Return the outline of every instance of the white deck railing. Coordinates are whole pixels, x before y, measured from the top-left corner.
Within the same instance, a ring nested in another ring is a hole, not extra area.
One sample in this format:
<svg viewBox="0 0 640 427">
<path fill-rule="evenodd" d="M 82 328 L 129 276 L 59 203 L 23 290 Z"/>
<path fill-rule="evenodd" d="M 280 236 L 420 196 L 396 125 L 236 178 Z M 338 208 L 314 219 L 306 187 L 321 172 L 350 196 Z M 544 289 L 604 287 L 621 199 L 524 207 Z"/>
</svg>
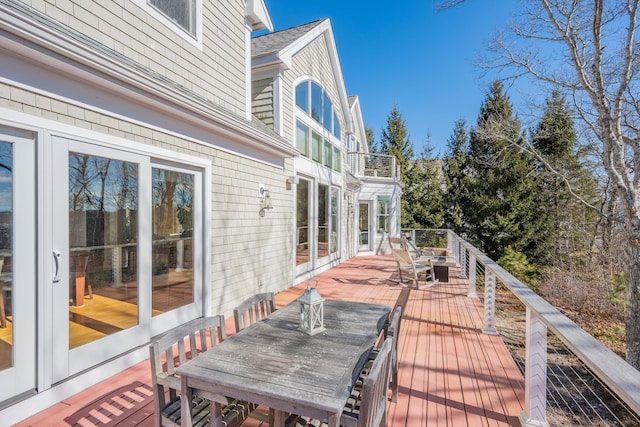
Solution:
<svg viewBox="0 0 640 427">
<path fill-rule="evenodd" d="M 447 246 L 461 268 L 461 277 L 469 279 L 468 297 L 477 297 L 476 284 L 476 272 L 478 263 L 484 268 L 484 319 L 483 332 L 489 334 L 499 334 L 495 319 L 496 295 L 496 285 L 497 279 L 508 288 L 526 308 L 525 365 L 525 409 L 519 418 L 523 426 L 547 426 L 547 332 L 550 331 L 558 337 L 571 352 L 621 401 L 638 416 L 640 412 L 640 372 L 634 368 L 525 285 L 468 242 L 449 230 L 429 230 L 446 236 Z M 416 230 L 407 231 L 416 243 Z"/>
</svg>

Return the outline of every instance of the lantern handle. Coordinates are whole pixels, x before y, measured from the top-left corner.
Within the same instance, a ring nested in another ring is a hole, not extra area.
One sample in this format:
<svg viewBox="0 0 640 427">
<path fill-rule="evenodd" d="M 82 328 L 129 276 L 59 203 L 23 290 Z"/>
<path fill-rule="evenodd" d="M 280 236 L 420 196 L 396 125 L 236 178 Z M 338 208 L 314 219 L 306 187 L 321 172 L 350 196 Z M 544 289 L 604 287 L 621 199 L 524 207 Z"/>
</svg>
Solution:
<svg viewBox="0 0 640 427">
<path fill-rule="evenodd" d="M 307 284 L 307 289 L 313 289 L 314 287 L 309 285 L 312 285 L 312 281 L 315 282 L 315 288 L 317 289 L 318 284 L 317 283 L 317 279 L 310 279 Z"/>
</svg>

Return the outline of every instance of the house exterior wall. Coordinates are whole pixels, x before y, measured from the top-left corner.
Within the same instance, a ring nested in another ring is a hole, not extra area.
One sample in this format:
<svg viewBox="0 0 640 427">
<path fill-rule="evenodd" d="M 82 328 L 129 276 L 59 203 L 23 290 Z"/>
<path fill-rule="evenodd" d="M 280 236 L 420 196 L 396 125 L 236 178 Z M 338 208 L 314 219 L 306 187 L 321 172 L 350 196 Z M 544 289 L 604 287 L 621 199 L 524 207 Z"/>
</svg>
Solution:
<svg viewBox="0 0 640 427">
<path fill-rule="evenodd" d="M 252 112 L 254 116 L 272 129 L 274 129 L 274 84 L 272 78 L 265 78 L 263 79 L 252 81 Z"/>
<path fill-rule="evenodd" d="M 173 31 L 131 0 L 114 0 L 106 2 L 90 2 L 74 0 L 57 1 L 53 0 L 28 0 L 24 3 L 69 27 L 129 57 L 138 63 L 231 111 L 243 115 L 246 109 L 245 40 L 244 1 L 202 1 L 202 48 L 196 46 L 186 38 Z"/>
<path fill-rule="evenodd" d="M 133 1 L 90 2 L 72 1 L 30 1 L 22 2 L 0 1 L 0 29 L 13 24 L 2 20 L 9 8 L 25 3 L 63 25 L 45 28 L 75 46 L 62 54 L 12 36 L 0 42 L 0 132 L 7 127 L 32 130 L 37 136 L 36 144 L 40 163 L 51 153 L 52 135 L 60 135 L 87 144 L 98 141 L 102 146 L 141 152 L 167 165 L 189 166 L 188 159 L 195 159 L 194 166 L 203 172 L 203 267 L 194 274 L 201 278 L 203 290 L 196 300 L 202 315 L 222 314 L 229 318 L 235 305 L 257 292 L 280 291 L 290 287 L 293 281 L 292 239 L 294 199 L 285 178 L 293 174 L 293 151 L 279 146 L 282 142 L 272 131 L 245 120 L 247 94 L 244 1 L 203 2 L 202 47 L 194 45 L 149 15 Z M 142 336 L 131 350 L 56 384 L 51 379 L 49 356 L 38 356 L 37 393 L 27 398 L 16 398 L 10 402 L 0 399 L 0 424 L 15 422 L 148 356 L 149 336 Z M 47 272 L 54 269 L 49 251 L 34 256 L 34 269 L 40 269 L 38 283 L 23 284 L 37 289 L 38 308 L 32 308 L 35 325 L 46 326 L 51 282 Z M 160 98 L 155 88 L 143 86 L 150 73 L 164 88 L 175 89 L 180 98 Z M 105 65 L 112 57 L 103 54 L 109 49 L 118 52 L 140 68 L 116 63 L 110 71 Z M 259 184 L 269 190 L 273 208 L 260 217 Z M 88 52 L 96 46 L 86 43 L 91 38 L 105 46 L 90 53 L 106 61 L 100 64 L 87 64 Z M 47 177 L 37 170 L 38 193 L 46 193 Z M 43 331 L 33 332 L 42 352 L 52 338 L 42 338 Z M 129 81 L 117 72 L 140 71 Z M 82 58 L 62 57 L 75 48 Z M 52 231 L 45 225 L 37 225 L 46 235 Z"/>
</svg>

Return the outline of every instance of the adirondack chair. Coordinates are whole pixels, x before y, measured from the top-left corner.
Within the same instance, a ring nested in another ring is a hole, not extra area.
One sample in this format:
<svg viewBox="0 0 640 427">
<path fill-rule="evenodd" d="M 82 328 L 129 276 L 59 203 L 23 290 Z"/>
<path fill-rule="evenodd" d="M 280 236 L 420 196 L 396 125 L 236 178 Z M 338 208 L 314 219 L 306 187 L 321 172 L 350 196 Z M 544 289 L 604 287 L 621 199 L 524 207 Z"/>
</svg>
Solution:
<svg viewBox="0 0 640 427">
<path fill-rule="evenodd" d="M 344 427 L 386 427 L 388 408 L 387 404 L 392 346 L 392 340 L 389 336 L 383 343 L 367 375 L 355 384 L 344 408 L 339 424 Z M 285 425 L 289 427 L 304 427 L 321 425 L 320 421 L 304 416 L 293 414 L 287 418 Z"/>
<path fill-rule="evenodd" d="M 264 318 L 274 311 L 276 310 L 275 305 L 275 297 L 273 292 L 257 294 L 247 299 L 234 309 L 234 317 L 236 333 L 256 322 Z"/>
<path fill-rule="evenodd" d="M 410 279 L 416 289 L 424 289 L 438 283 L 434 276 L 433 262 L 429 259 L 426 259 L 420 263 L 415 262 L 413 257 L 405 244 L 398 246 L 392 246 L 391 250 L 394 258 L 397 264 L 400 278 L 400 283 L 404 285 L 403 273 L 407 273 L 410 277 Z M 419 278 L 424 275 L 425 281 L 425 285 L 419 286 Z"/>
<path fill-rule="evenodd" d="M 175 375 L 175 370 L 178 366 L 226 339 L 224 316 L 220 315 L 214 317 L 201 318 L 190 321 L 170 331 L 150 346 L 150 359 L 154 396 L 154 423 L 155 427 L 168 426 L 181 426 L 180 378 Z M 230 399 L 230 403 L 222 406 L 223 421 L 227 427 L 239 426 L 255 409 L 257 405 L 238 399 Z M 193 426 L 208 426 L 213 403 L 205 399 L 194 397 L 192 402 Z"/>
</svg>

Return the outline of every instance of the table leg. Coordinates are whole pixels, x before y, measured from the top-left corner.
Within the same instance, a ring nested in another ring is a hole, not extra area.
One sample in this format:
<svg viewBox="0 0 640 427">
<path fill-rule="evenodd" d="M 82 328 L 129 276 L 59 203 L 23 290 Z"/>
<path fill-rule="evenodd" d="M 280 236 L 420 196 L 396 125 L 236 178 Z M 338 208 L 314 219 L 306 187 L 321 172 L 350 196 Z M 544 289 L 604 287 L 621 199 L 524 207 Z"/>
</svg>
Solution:
<svg viewBox="0 0 640 427">
<path fill-rule="evenodd" d="M 284 427 L 285 425 L 285 420 L 287 415 L 285 412 L 278 410 L 274 410 L 273 413 L 273 426 L 276 427 Z"/>
<path fill-rule="evenodd" d="M 329 417 L 327 421 L 328 427 L 340 427 L 340 415 L 338 415 L 334 414 Z"/>
<path fill-rule="evenodd" d="M 213 401 L 211 401 L 211 408 L 210 425 L 213 427 L 225 427 L 225 424 L 223 424 L 222 419 L 222 408 L 220 403 Z"/>
</svg>

